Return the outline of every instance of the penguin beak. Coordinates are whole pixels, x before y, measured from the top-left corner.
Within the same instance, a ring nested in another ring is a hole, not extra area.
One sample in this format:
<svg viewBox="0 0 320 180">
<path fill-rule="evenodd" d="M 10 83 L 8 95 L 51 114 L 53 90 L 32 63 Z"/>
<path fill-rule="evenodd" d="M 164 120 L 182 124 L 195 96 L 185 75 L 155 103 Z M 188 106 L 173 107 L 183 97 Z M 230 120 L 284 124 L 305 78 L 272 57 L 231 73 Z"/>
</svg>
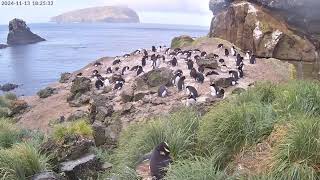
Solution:
<svg viewBox="0 0 320 180">
<path fill-rule="evenodd" d="M 160 155 L 165 156 L 165 152 L 161 151 L 160 150 Z"/>
</svg>

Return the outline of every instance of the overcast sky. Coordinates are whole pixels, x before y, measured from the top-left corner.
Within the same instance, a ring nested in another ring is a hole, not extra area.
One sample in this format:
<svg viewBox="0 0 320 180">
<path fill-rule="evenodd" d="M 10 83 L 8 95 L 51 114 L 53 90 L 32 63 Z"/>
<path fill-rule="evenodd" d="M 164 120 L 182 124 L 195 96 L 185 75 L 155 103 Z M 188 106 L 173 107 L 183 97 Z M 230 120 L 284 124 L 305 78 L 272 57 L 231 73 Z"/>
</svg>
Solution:
<svg viewBox="0 0 320 180">
<path fill-rule="evenodd" d="M 195 25 L 209 26 L 212 14 L 209 10 L 209 0 L 135 0 L 54 0 L 54 6 L 44 6 L 40 7 L 24 6 L 19 7 L 15 6 L 0 6 L 0 24 L 7 24 L 12 19 L 16 17 L 24 19 L 29 23 L 46 22 L 53 16 L 72 10 L 89 7 L 109 5 L 122 5 L 127 6 L 137 11 L 143 24 L 144 23 L 178 24 Z"/>
</svg>

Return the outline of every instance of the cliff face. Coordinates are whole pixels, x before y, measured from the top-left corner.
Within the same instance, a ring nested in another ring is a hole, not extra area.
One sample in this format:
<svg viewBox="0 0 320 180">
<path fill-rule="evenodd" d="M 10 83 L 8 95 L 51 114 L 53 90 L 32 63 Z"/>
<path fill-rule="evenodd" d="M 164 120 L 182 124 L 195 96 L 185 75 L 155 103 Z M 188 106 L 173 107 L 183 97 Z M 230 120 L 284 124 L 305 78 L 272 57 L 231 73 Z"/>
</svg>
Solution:
<svg viewBox="0 0 320 180">
<path fill-rule="evenodd" d="M 123 7 L 118 7 L 107 6 L 103 7 L 96 7 L 78 10 L 73 11 L 65 13 L 55 17 L 51 18 L 52 23 L 53 22 L 62 23 L 85 22 L 100 22 L 121 23 L 139 23 L 139 17 L 135 11 L 129 8 Z"/>
<path fill-rule="evenodd" d="M 210 8 L 215 16 L 213 19 L 209 35 L 222 38 L 230 41 L 245 50 L 250 50 L 255 52 L 258 56 L 267 57 L 272 57 L 285 60 L 294 60 L 315 61 L 316 57 L 316 50 L 319 46 L 318 38 L 320 33 L 320 12 L 316 10 L 320 7 L 320 1 L 310 0 L 251 0 L 245 1 L 223 0 L 210 0 Z"/>
</svg>

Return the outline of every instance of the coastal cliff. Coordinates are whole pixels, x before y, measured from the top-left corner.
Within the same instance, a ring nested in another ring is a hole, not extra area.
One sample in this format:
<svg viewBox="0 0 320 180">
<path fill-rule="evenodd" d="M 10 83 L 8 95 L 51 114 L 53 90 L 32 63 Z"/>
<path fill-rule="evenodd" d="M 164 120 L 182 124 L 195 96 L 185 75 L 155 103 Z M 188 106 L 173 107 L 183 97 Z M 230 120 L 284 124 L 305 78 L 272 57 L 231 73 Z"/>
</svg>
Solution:
<svg viewBox="0 0 320 180">
<path fill-rule="evenodd" d="M 125 7 L 111 6 L 106 6 L 104 7 L 96 7 L 77 10 L 65 13 L 51 18 L 51 22 L 64 23 L 68 23 L 89 22 L 91 23 L 94 22 L 119 23 L 138 23 L 140 22 L 138 14 L 133 10 L 129 8 Z"/>
<path fill-rule="evenodd" d="M 245 51 L 249 50 L 254 52 L 258 57 L 271 57 L 283 60 L 306 61 L 315 62 L 317 57 L 316 52 L 319 46 L 319 42 L 317 38 L 320 32 L 317 17 L 313 15 L 318 12 L 313 10 L 320 6 L 318 2 L 302 3 L 305 1 L 296 1 L 292 2 L 286 1 L 261 1 L 257 0 L 243 1 L 222 0 L 224 1 L 210 0 L 210 8 L 214 15 L 211 26 L 209 36 L 225 39 L 233 43 Z M 300 13 L 305 10 L 306 13 Z M 313 4 L 312 8 L 309 7 Z"/>
</svg>

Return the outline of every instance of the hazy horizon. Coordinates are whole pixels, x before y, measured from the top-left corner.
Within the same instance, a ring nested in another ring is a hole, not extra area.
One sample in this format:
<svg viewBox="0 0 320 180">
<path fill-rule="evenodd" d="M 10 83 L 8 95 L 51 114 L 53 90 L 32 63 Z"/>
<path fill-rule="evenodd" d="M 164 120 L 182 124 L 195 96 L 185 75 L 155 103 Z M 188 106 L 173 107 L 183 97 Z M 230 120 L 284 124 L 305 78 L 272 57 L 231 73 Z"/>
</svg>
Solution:
<svg viewBox="0 0 320 180">
<path fill-rule="evenodd" d="M 54 5 L 52 6 L 35 7 L 29 6 L 0 6 L 1 15 L 0 20 L 0 25 L 7 25 L 9 21 L 15 18 L 20 18 L 24 20 L 28 23 L 48 23 L 51 17 L 67 12 L 79 9 L 101 6 L 126 6 L 136 11 L 140 18 L 141 23 L 168 24 L 188 25 L 209 26 L 213 15 L 209 9 L 209 0 L 201 0 L 201 3 L 190 0 L 163 0 L 160 2 L 153 2 L 149 0 L 71 0 L 67 1 L 61 0 L 54 0 Z"/>
</svg>

